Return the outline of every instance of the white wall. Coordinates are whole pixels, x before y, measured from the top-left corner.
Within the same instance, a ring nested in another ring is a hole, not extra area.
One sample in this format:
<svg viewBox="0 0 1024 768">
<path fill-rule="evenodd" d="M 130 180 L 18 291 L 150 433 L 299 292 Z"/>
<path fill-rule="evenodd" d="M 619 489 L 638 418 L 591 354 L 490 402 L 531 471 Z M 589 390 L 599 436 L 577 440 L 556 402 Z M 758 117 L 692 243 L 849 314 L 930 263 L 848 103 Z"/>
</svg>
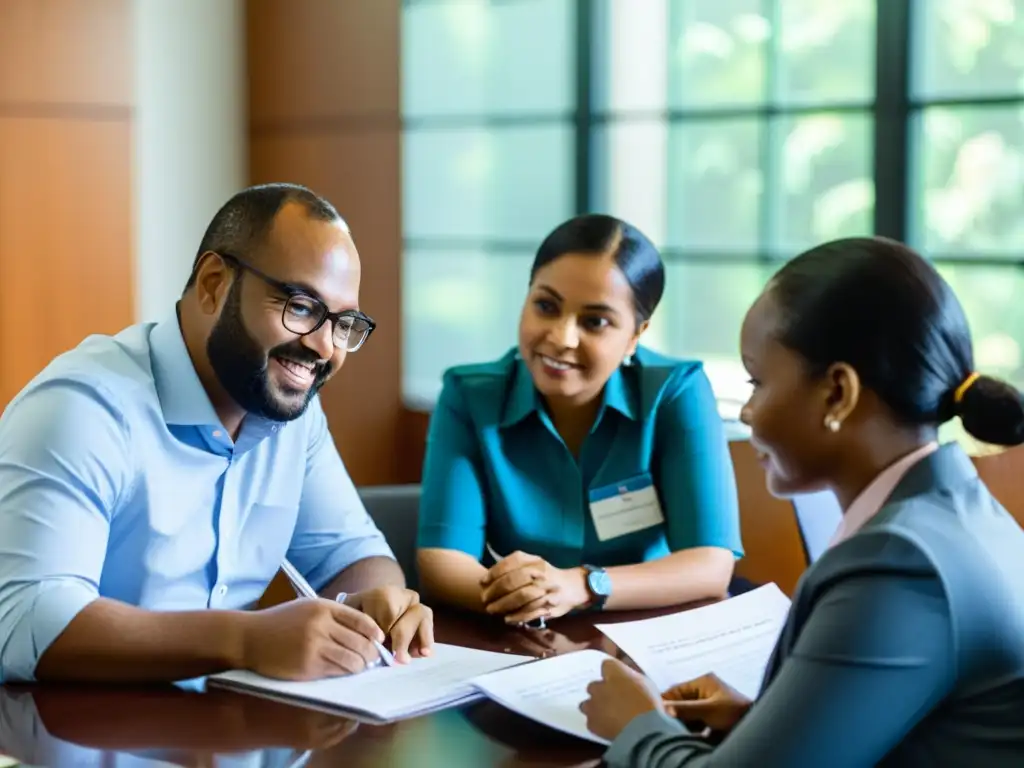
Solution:
<svg viewBox="0 0 1024 768">
<path fill-rule="evenodd" d="M 136 54 L 135 188 L 136 318 L 141 322 L 167 317 L 180 294 L 205 227 L 219 206 L 247 182 L 247 107 L 246 102 L 244 0 L 135 0 Z"/>
</svg>

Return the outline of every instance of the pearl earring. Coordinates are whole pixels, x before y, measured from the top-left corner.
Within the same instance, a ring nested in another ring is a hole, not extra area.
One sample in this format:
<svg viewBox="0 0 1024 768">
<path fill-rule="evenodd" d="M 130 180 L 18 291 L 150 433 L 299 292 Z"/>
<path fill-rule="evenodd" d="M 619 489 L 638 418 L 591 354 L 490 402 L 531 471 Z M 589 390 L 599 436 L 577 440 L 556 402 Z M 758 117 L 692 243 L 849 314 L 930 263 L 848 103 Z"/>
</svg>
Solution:
<svg viewBox="0 0 1024 768">
<path fill-rule="evenodd" d="M 633 365 L 633 355 L 629 353 L 623 360 L 622 365 L 627 367 Z"/>
<path fill-rule="evenodd" d="M 833 416 L 830 416 L 825 419 L 825 425 L 828 430 L 833 433 L 837 433 L 840 429 L 841 423 L 838 419 Z"/>
</svg>

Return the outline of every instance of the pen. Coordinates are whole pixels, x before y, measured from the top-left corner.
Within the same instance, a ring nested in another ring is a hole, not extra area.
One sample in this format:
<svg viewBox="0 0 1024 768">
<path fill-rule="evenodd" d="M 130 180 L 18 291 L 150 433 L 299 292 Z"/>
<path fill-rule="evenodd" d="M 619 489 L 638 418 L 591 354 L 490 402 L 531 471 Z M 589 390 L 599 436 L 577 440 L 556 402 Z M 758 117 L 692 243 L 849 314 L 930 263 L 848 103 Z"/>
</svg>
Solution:
<svg viewBox="0 0 1024 768">
<path fill-rule="evenodd" d="M 315 599 L 319 596 L 298 570 L 286 559 L 282 563 L 281 568 L 297 593 L 305 597 Z M 381 658 L 367 664 L 367 669 L 380 667 L 382 663 L 387 666 L 394 666 L 396 662 L 392 653 L 378 641 L 372 640 Z M 347 597 L 347 593 L 341 592 L 335 598 L 336 602 L 343 603 Z"/>
<path fill-rule="evenodd" d="M 520 626 L 525 626 L 532 629 L 546 629 L 546 618 L 542 616 L 532 621 L 520 623 Z M 495 562 L 496 563 L 503 559 L 493 548 L 489 542 L 485 542 L 485 546 L 488 553 Z"/>
</svg>

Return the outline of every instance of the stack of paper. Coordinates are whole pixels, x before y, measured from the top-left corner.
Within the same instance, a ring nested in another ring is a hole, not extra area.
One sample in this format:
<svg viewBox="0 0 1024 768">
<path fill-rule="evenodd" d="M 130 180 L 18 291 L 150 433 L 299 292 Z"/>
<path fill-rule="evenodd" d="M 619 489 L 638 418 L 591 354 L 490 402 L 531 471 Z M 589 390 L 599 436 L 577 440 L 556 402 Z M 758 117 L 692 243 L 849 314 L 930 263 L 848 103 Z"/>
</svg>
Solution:
<svg viewBox="0 0 1024 768">
<path fill-rule="evenodd" d="M 532 657 L 484 651 L 437 643 L 429 657 L 413 659 L 409 664 L 375 668 L 355 675 L 304 682 L 287 681 L 268 678 L 247 671 L 232 671 L 210 677 L 211 684 L 240 689 L 265 696 L 303 702 L 322 708 L 344 711 L 376 720 L 389 721 L 420 715 L 481 698 L 483 694 L 471 681 L 479 675 L 532 661 Z"/>
</svg>

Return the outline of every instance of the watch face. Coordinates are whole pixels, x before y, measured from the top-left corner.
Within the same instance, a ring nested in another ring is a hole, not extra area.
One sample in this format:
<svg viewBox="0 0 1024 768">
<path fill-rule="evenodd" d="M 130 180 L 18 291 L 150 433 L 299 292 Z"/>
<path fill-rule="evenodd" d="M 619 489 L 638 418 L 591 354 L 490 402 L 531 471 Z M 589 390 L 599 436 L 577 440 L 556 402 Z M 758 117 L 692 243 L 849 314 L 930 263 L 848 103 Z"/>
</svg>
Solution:
<svg viewBox="0 0 1024 768">
<path fill-rule="evenodd" d="M 611 592 L 611 580 L 607 572 L 602 570 L 595 570 L 588 573 L 588 583 L 590 588 L 594 594 L 607 597 Z"/>
</svg>

